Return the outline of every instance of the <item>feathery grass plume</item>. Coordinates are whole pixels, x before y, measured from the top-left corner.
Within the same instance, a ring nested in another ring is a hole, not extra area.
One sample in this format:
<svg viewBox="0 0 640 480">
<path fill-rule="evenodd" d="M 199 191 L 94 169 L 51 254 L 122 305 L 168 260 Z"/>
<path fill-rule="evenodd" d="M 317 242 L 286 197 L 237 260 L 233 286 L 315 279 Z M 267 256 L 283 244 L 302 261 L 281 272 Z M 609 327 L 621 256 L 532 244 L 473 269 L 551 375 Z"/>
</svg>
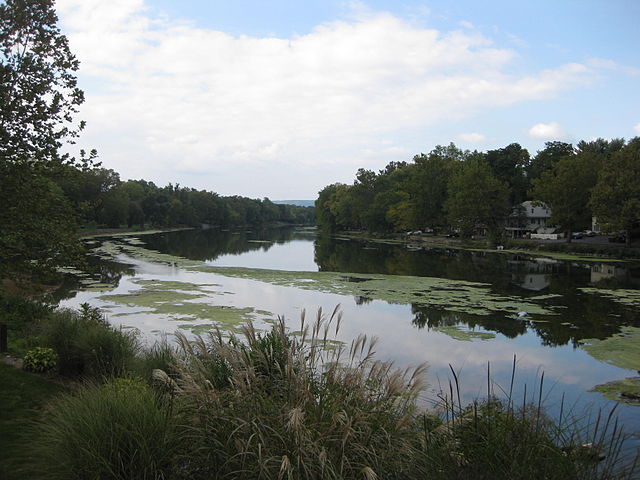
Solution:
<svg viewBox="0 0 640 480">
<path fill-rule="evenodd" d="M 414 423 L 416 416 L 415 402 L 423 387 L 424 366 L 399 371 L 390 364 L 374 360 L 376 340 L 361 336 L 348 350 L 331 336 L 342 315 L 336 307 L 328 318 L 319 310 L 314 322 L 309 325 L 303 312 L 299 336 L 288 335 L 283 318 L 279 318 L 268 333 L 257 333 L 251 323 L 244 326 L 242 339 L 232 335 L 226 339 L 218 332 L 191 342 L 183 335 L 177 335 L 183 362 L 176 364 L 176 382 L 182 390 L 178 403 L 181 415 L 193 425 L 186 440 L 198 453 L 185 462 L 188 478 L 316 478 L 336 479 L 363 478 L 400 478 L 410 464 L 412 438 L 415 434 Z"/>
</svg>

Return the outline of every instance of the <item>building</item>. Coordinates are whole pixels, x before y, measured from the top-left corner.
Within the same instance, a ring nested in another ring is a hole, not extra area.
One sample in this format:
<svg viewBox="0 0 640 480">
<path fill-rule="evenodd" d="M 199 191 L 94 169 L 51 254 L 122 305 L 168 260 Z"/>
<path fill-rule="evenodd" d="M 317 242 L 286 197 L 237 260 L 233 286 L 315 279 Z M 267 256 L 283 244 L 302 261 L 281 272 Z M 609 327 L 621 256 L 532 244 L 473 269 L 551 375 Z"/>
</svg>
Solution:
<svg viewBox="0 0 640 480">
<path fill-rule="evenodd" d="M 532 234 L 540 234 L 549 235 L 555 233 L 556 228 L 548 225 L 548 222 L 551 216 L 551 212 L 547 206 L 540 202 L 526 201 L 515 207 L 508 219 L 505 227 L 508 233 L 511 238 L 518 238 L 528 236 Z"/>
</svg>

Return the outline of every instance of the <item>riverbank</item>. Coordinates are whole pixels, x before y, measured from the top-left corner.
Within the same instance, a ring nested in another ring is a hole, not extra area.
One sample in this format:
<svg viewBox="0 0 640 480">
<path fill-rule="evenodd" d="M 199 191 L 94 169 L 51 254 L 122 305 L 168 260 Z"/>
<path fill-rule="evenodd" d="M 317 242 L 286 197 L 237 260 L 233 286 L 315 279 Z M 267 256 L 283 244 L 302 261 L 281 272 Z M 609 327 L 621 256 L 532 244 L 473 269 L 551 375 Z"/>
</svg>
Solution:
<svg viewBox="0 0 640 480">
<path fill-rule="evenodd" d="M 471 239 L 463 239 L 438 235 L 423 234 L 415 235 L 397 234 L 379 235 L 358 231 L 349 231 L 335 234 L 335 238 L 340 238 L 376 242 L 404 244 L 411 248 L 438 248 L 518 254 L 541 256 L 558 259 L 588 261 L 617 261 L 640 260 L 640 241 L 633 242 L 631 247 L 605 241 L 600 236 L 594 241 L 588 238 L 567 243 L 563 240 L 556 241 L 546 240 L 514 239 L 507 240 L 501 248 L 488 248 L 485 238 Z"/>
<path fill-rule="evenodd" d="M 78 237 L 82 239 L 113 236 L 136 235 L 146 235 L 169 232 L 177 231 L 192 230 L 196 228 L 192 227 L 181 227 L 179 228 L 151 229 L 152 228 L 113 228 L 109 229 L 105 228 L 93 229 L 82 229 L 78 231 Z"/>
</svg>

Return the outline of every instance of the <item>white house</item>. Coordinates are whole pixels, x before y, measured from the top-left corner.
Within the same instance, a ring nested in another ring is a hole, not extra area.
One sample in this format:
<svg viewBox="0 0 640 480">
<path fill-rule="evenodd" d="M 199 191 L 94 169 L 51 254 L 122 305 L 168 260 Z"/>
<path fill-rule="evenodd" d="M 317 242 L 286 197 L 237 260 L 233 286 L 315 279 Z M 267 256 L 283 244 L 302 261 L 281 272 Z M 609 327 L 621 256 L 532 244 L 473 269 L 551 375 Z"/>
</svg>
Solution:
<svg viewBox="0 0 640 480">
<path fill-rule="evenodd" d="M 554 234 L 555 228 L 548 225 L 548 221 L 551 216 L 551 211 L 547 206 L 539 202 L 525 201 L 516 207 L 507 220 L 506 229 L 509 234 L 512 238 L 516 238 L 525 236 L 529 234 Z"/>
</svg>

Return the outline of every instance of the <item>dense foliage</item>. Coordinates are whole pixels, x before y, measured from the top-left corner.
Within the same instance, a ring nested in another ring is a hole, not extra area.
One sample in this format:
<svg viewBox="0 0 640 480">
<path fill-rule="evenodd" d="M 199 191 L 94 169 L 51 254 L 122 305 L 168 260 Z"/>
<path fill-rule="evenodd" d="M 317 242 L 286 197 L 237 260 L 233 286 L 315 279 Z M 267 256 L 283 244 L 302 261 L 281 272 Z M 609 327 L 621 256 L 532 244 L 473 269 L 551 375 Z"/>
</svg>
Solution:
<svg viewBox="0 0 640 480">
<path fill-rule="evenodd" d="M 438 146 L 428 154 L 416 155 L 411 163 L 394 161 L 378 173 L 363 169 L 358 170 L 353 185 L 333 184 L 320 191 L 316 204 L 316 223 L 325 231 L 364 229 L 374 232 L 394 232 L 411 230 L 456 231 L 467 237 L 475 233 L 485 233 L 497 240 L 509 215 L 517 215 L 518 206 L 525 200 L 545 203 L 553 213 L 550 222 L 566 233 L 590 228 L 593 214 L 611 231 L 633 229 L 639 224 L 637 203 L 640 193 L 636 176 L 623 172 L 635 172 L 639 167 L 638 155 L 640 140 L 635 138 L 626 143 L 623 139 L 582 141 L 575 146 L 562 142 L 549 142 L 533 157 L 519 145 L 514 143 L 504 148 L 482 152 L 461 150 L 454 145 Z"/>
<path fill-rule="evenodd" d="M 160 227 L 197 226 L 206 225 L 227 228 L 278 223 L 298 224 L 313 223 L 313 208 L 273 203 L 267 198 L 260 200 L 237 196 L 224 197 L 212 192 L 169 184 L 164 187 L 158 187 L 152 182 L 137 180 L 122 181 L 117 172 L 97 166 L 81 168 L 69 166 L 59 170 L 55 179 L 70 203 L 81 225 L 102 225 L 114 228 L 123 226 L 134 227 L 149 225 Z"/>
</svg>

